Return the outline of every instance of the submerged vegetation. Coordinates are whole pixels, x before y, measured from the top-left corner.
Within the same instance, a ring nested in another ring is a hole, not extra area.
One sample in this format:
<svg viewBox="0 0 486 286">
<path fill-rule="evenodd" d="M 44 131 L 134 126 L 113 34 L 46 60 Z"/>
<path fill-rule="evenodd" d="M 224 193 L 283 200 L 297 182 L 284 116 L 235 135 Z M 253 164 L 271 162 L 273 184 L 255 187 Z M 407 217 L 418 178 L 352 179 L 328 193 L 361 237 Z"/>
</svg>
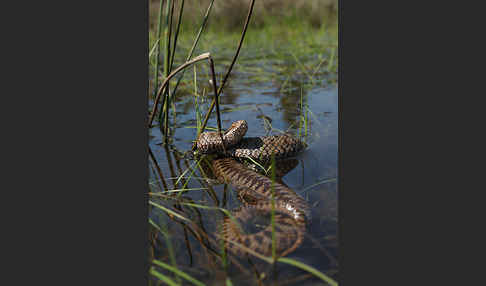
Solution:
<svg viewBox="0 0 486 286">
<path fill-rule="evenodd" d="M 313 220 L 312 235 L 307 236 L 304 251 L 321 253 L 321 261 L 305 260 L 302 254 L 292 257 L 278 257 L 273 247 L 271 257 L 264 256 L 242 245 L 236 245 L 250 254 L 245 257 L 236 257 L 227 251 L 224 242 L 213 234 L 222 232 L 218 223 L 226 216 L 239 224 L 230 211 L 237 201 L 229 185 L 215 185 L 208 156 L 193 156 L 194 142 L 200 132 L 224 130 L 230 122 L 251 111 L 257 117 L 251 122 L 261 122 L 263 128 L 249 127 L 260 136 L 275 133 L 292 132 L 306 142 L 319 141 L 316 136 L 328 136 L 312 130 L 314 125 L 331 135 L 336 130 L 337 118 L 324 122 L 334 110 L 315 114 L 312 108 L 310 94 L 317 88 L 325 89 L 337 84 L 337 0 L 260 1 L 246 0 L 217 1 L 211 0 L 167 0 L 162 1 L 150 1 L 149 44 L 149 120 L 150 136 L 149 149 L 150 165 L 149 198 L 150 284 L 157 285 L 264 285 L 280 281 L 277 285 L 303 285 L 307 282 L 317 285 L 337 285 L 338 271 L 336 235 L 336 169 L 332 160 L 317 176 L 312 173 L 301 175 L 302 179 L 310 177 L 314 180 L 302 185 L 301 192 L 308 196 L 319 196 L 326 199 L 311 201 L 313 209 L 322 217 Z M 264 166 L 251 161 L 275 182 L 275 165 Z M 273 211 L 269 222 L 272 226 L 272 238 L 275 239 L 275 221 Z M 268 99 L 253 97 L 252 89 L 256 89 Z M 278 114 L 282 114 L 282 120 L 274 119 Z M 246 94 L 248 99 L 242 100 L 241 94 Z M 232 120 L 226 119 L 228 114 L 232 114 Z M 279 101 L 274 107 L 272 101 Z"/>
</svg>

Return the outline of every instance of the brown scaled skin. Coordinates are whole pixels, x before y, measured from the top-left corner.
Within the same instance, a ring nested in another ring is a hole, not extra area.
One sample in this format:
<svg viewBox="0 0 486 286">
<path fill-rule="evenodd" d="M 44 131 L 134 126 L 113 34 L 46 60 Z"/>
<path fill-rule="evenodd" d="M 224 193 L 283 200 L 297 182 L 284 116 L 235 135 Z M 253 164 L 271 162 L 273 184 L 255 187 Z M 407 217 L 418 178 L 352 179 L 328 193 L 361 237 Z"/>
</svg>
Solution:
<svg viewBox="0 0 486 286">
<path fill-rule="evenodd" d="M 213 160 L 212 165 L 214 173 L 219 181 L 231 184 L 237 192 L 239 197 L 243 202 L 244 206 L 232 213 L 236 221 L 245 222 L 256 216 L 268 215 L 271 211 L 272 185 L 275 199 L 275 218 L 276 226 L 275 230 L 277 255 L 284 256 L 292 252 L 302 243 L 306 229 L 306 224 L 310 219 L 310 209 L 306 201 L 286 186 L 277 182 L 273 182 L 269 178 L 249 169 L 231 157 L 243 158 L 248 157 L 263 163 L 268 163 L 271 159 L 272 153 L 277 160 L 294 156 L 305 148 L 305 143 L 288 134 L 247 138 L 242 138 L 248 129 L 246 121 L 242 120 L 233 123 L 231 127 L 224 133 L 223 138 L 227 153 L 223 152 L 221 139 L 217 132 L 205 132 L 200 135 L 197 142 L 198 150 L 202 153 L 215 153 L 227 157 Z M 246 234 L 231 218 L 224 218 L 222 238 L 226 241 L 225 245 L 231 252 L 239 256 L 247 252 L 229 241 L 235 242 L 266 256 L 271 255 L 272 244 L 271 227 L 270 223 L 262 229 L 255 233 Z M 294 163 L 294 168 L 296 161 L 288 161 Z"/>
</svg>

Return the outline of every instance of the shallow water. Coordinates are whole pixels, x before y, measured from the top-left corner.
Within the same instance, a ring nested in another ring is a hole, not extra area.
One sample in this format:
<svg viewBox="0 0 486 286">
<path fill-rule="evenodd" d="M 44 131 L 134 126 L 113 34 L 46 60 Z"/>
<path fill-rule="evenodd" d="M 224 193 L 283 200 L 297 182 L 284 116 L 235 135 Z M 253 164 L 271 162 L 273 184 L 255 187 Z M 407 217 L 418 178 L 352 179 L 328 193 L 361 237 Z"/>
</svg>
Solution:
<svg viewBox="0 0 486 286">
<path fill-rule="evenodd" d="M 233 121 L 243 119 L 248 122 L 248 137 L 267 135 L 287 131 L 305 140 L 309 147 L 297 157 L 300 164 L 282 178 L 285 184 L 307 200 L 312 210 L 312 218 L 303 244 L 295 251 L 286 256 L 304 263 L 337 280 L 339 272 L 337 230 L 338 226 L 337 207 L 338 96 L 337 87 L 337 75 L 335 71 L 327 72 L 326 66 L 317 69 L 311 78 L 306 72 L 296 72 L 296 65 L 289 60 L 273 59 L 267 56 L 264 60 L 244 57 L 239 59 L 221 96 L 222 129 L 228 128 Z M 208 234 L 209 241 L 203 238 L 202 244 L 179 219 L 173 220 L 157 207 L 150 207 L 149 218 L 169 235 L 173 257 L 178 268 L 207 285 L 224 285 L 228 276 L 234 285 L 301 285 L 326 285 L 322 280 L 298 268 L 278 262 L 275 268 L 256 257 L 232 258 L 226 272 L 221 265 L 221 260 L 205 246 L 218 247 L 211 241 L 224 216 L 218 210 L 198 208 L 179 204 L 183 201 L 211 207 L 219 207 L 232 210 L 238 207 L 240 203 L 231 187 L 206 178 L 196 166 L 196 161 L 188 156 L 184 159 L 184 153 L 189 150 L 196 135 L 196 116 L 192 82 L 176 96 L 176 120 L 170 112 L 172 140 L 169 145 L 165 145 L 158 125 L 150 129 L 149 145 L 160 167 L 163 179 L 159 178 L 156 169 L 150 160 L 150 193 L 159 193 L 164 191 L 181 189 L 184 184 L 189 191 L 172 193 L 179 198 L 173 200 L 155 195 L 150 196 L 151 201 L 172 210 L 180 209 L 180 213 L 196 223 L 198 228 Z M 167 264 L 172 264 L 166 238 L 160 234 L 156 237 L 152 236 L 155 246 L 150 255 Z M 204 87 L 212 97 L 212 91 L 208 83 L 207 67 L 197 67 L 198 92 L 202 93 Z M 199 96 L 197 100 L 203 117 L 207 111 L 212 98 Z M 300 128 L 301 120 L 301 98 L 307 109 L 308 126 Z M 208 123 L 208 127 L 217 127 L 216 118 L 213 114 Z M 222 73 L 226 70 L 216 62 L 217 72 Z M 310 56 L 302 63 L 315 62 L 315 57 Z M 158 267 L 157 271 L 173 277 L 169 272 Z M 191 68 L 186 74 L 189 79 L 194 76 Z M 180 280 L 183 285 L 188 281 Z M 177 179 L 183 174 L 183 179 Z"/>
</svg>

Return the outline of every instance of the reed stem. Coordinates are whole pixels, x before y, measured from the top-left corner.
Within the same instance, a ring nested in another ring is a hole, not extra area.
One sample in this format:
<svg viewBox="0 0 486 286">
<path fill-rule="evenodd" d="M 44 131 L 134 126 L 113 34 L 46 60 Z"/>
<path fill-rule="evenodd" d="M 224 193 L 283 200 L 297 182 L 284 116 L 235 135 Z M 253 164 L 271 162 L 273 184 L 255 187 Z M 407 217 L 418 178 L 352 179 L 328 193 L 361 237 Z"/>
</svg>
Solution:
<svg viewBox="0 0 486 286">
<path fill-rule="evenodd" d="M 244 39 L 249 22 L 251 17 L 255 0 L 251 0 L 250 5 L 243 30 L 240 39 L 235 55 L 221 84 L 217 93 L 218 97 L 222 91 L 234 65 L 238 56 Z M 206 115 L 200 131 L 201 132 L 197 134 L 197 137 L 203 132 L 206 126 L 209 119 L 211 113 L 216 103 L 215 97 Z M 196 149 L 196 143 L 194 143 L 192 147 L 192 151 Z"/>
</svg>

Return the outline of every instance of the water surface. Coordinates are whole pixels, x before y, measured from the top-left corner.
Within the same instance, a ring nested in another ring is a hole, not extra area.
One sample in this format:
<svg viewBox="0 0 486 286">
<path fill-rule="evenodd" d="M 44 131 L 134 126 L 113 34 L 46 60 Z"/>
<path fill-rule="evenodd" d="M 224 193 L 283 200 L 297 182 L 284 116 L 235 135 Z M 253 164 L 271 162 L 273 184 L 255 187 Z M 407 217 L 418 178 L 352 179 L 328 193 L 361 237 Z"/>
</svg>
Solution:
<svg viewBox="0 0 486 286">
<path fill-rule="evenodd" d="M 242 53 L 228 83 L 221 96 L 222 128 L 228 128 L 233 121 L 243 119 L 247 121 L 249 128 L 246 136 L 252 137 L 273 134 L 286 131 L 300 137 L 308 143 L 308 148 L 297 157 L 299 164 L 282 179 L 285 184 L 307 200 L 312 210 L 312 218 L 303 244 L 295 251 L 287 256 L 311 266 L 338 281 L 337 200 L 338 103 L 337 76 L 334 68 L 328 71 L 327 60 L 322 65 L 317 64 L 330 56 L 327 52 L 312 54 L 298 60 L 306 67 L 299 67 L 293 57 L 277 58 L 259 51 L 249 49 Z M 155 166 L 150 161 L 150 193 L 168 194 L 164 191 L 181 189 L 184 184 L 189 191 L 173 193 L 180 196 L 176 201 L 154 195 L 150 196 L 151 201 L 173 210 L 180 209 L 184 216 L 192 220 L 212 239 L 224 216 L 217 210 L 196 208 L 176 203 L 182 201 L 212 207 L 219 207 L 232 210 L 238 207 L 240 203 L 231 187 L 208 180 L 196 166 L 196 161 L 184 155 L 191 147 L 197 133 L 194 91 L 194 84 L 188 81 L 176 96 L 175 109 L 175 120 L 171 112 L 172 139 L 169 145 L 164 145 L 162 135 L 158 125 L 150 129 L 149 145 L 156 158 L 163 176 L 159 178 Z M 173 220 L 157 207 L 151 207 L 149 218 L 170 236 L 171 247 L 177 267 L 207 285 L 225 285 L 226 272 L 234 285 L 296 285 L 326 285 L 317 277 L 291 266 L 279 262 L 276 268 L 257 258 L 235 258 L 225 271 L 220 262 L 204 244 L 212 245 L 210 240 L 200 241 L 177 220 Z M 208 110 L 213 92 L 208 82 L 207 66 L 197 65 L 198 104 L 203 116 Z M 154 240 L 153 257 L 168 264 L 172 264 L 167 240 L 159 234 Z M 232 52 L 219 57 L 216 61 L 216 68 L 219 78 L 228 66 L 217 62 L 230 61 Z M 208 123 L 208 127 L 217 127 L 214 111 Z M 189 68 L 185 78 L 192 78 L 194 70 Z M 303 126 L 302 115 L 307 117 L 307 127 Z M 156 269 L 163 273 L 169 273 L 160 268 Z M 204 88 L 206 96 L 201 96 Z"/>
</svg>

